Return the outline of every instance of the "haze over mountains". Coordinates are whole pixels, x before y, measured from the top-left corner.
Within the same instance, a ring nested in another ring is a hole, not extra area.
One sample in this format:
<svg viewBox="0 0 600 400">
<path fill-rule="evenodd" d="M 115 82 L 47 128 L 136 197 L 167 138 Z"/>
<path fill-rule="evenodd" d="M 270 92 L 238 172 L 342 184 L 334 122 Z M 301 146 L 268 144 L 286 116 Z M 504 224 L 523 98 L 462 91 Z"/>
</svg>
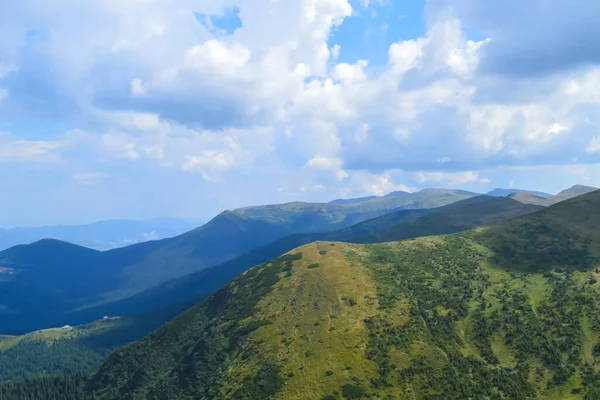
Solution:
<svg viewBox="0 0 600 400">
<path fill-rule="evenodd" d="M 121 220 L 110 220 L 82 225 L 61 225 L 23 228 L 19 227 L 11 228 L 0 228 L 0 251 L 17 245 L 30 243 L 49 238 L 64 241 L 97 250 L 107 250 L 131 245 L 137 243 L 153 240 L 158 240 L 179 235 L 201 225 L 201 221 L 190 221 L 172 218 L 161 218 L 147 221 Z"/>
<path fill-rule="evenodd" d="M 555 195 L 551 195 L 546 193 L 523 190 L 512 191 L 506 189 L 502 189 L 490 192 L 491 193 L 495 192 L 502 195 L 504 197 L 509 197 L 522 203 L 534 204 L 546 207 L 577 196 L 595 191 L 597 188 L 589 186 L 580 185 L 576 185 Z"/>
</svg>

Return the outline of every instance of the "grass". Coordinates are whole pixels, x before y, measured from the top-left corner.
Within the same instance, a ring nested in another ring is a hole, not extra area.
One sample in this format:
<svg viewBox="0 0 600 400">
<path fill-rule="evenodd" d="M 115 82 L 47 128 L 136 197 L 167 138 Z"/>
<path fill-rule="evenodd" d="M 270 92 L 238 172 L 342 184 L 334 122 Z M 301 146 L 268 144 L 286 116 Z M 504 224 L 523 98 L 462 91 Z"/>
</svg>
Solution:
<svg viewBox="0 0 600 400">
<path fill-rule="evenodd" d="M 376 297 L 376 290 L 366 271 L 362 266 L 349 262 L 345 255 L 347 245 L 330 246 L 326 255 L 320 254 L 316 244 L 310 244 L 299 249 L 305 257 L 294 264 L 292 277 L 281 281 L 275 285 L 274 290 L 259 303 L 258 318 L 269 319 L 272 323 L 257 330 L 253 335 L 253 341 L 263 357 L 274 359 L 282 366 L 282 375 L 287 377 L 285 385 L 276 398 L 295 399 L 320 399 L 323 395 L 337 392 L 355 376 L 365 383 L 376 371 L 376 365 L 363 357 L 368 331 L 362 321 L 377 311 L 377 302 L 370 301 L 364 297 Z M 252 363 L 248 365 L 243 364 L 230 371 L 233 379 L 251 375 L 258 365 Z M 319 259 L 322 268 L 314 269 L 305 268 Z M 356 298 L 356 304 L 353 308 L 343 298 Z"/>
<path fill-rule="evenodd" d="M 179 389 L 177 379 L 205 377 L 221 395 L 207 396 L 237 399 L 247 389 L 264 381 L 273 382 L 272 399 L 323 399 L 325 396 L 347 397 L 364 395 L 371 398 L 444 398 L 581 399 L 600 383 L 600 372 L 596 369 L 583 376 L 591 363 L 596 368 L 600 359 L 592 351 L 600 334 L 600 284 L 590 279 L 600 273 L 583 268 L 591 258 L 577 250 L 561 257 L 569 257 L 567 264 L 560 266 L 544 264 L 542 268 L 533 268 L 531 262 L 546 261 L 549 255 L 543 252 L 548 248 L 552 255 L 584 240 L 561 236 L 551 245 L 540 249 L 523 263 L 512 264 L 511 250 L 525 251 L 529 246 L 548 246 L 548 234 L 538 216 L 525 229 L 542 233 L 540 242 L 515 234 L 511 247 L 503 247 L 495 239 L 494 232 L 510 236 L 522 227 L 511 223 L 507 232 L 488 227 L 465 233 L 370 245 L 316 242 L 294 250 L 285 257 L 302 254 L 280 268 L 275 260 L 250 270 L 196 308 L 200 312 L 188 311 L 159 332 L 132 347 L 138 354 L 126 350 L 115 356 L 127 360 L 131 368 L 115 363 L 118 367 L 112 374 L 99 375 L 107 378 L 129 374 L 148 366 L 158 357 L 164 358 L 160 373 L 141 377 L 138 381 L 151 381 L 156 391 L 164 387 Z M 212 359 L 225 360 L 224 375 L 215 375 L 205 368 Z M 196 392 L 172 391 L 174 399 Z M 117 392 L 123 385 L 138 385 L 130 379 L 118 383 Z M 174 358 L 173 354 L 184 354 L 184 362 Z M 171 371 L 177 371 L 177 379 L 172 379 Z"/>
</svg>

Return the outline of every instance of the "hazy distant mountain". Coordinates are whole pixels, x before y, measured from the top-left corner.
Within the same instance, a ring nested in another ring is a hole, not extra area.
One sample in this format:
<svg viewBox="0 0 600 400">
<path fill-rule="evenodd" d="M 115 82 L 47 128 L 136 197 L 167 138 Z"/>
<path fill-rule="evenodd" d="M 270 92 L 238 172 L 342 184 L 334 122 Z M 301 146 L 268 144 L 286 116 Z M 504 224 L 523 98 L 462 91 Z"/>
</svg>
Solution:
<svg viewBox="0 0 600 400">
<path fill-rule="evenodd" d="M 543 192 L 527 190 L 517 189 L 509 188 L 511 189 L 497 188 L 487 193 L 487 195 L 497 197 L 506 197 L 518 193 L 527 193 L 539 196 L 549 197 L 553 195 Z"/>
<path fill-rule="evenodd" d="M 359 203 L 366 204 L 377 204 L 392 201 L 394 202 L 403 201 L 405 208 L 420 209 L 433 208 L 438 207 L 468 198 L 474 197 L 480 194 L 462 190 L 430 188 L 417 192 L 411 193 L 403 191 L 395 191 L 383 196 L 371 196 L 358 198 L 342 199 L 333 200 L 328 204 L 341 204 L 350 205 Z M 405 206 L 412 205 L 409 207 Z"/>
<path fill-rule="evenodd" d="M 522 203 L 539 205 L 544 206 L 549 206 L 569 199 L 578 196 L 599 190 L 597 188 L 581 185 L 576 185 L 568 189 L 562 191 L 556 195 L 535 194 L 535 192 L 525 192 L 525 191 L 512 194 L 507 196 Z"/>
<path fill-rule="evenodd" d="M 376 196 L 369 196 L 365 197 L 358 198 L 344 199 L 337 199 L 330 202 L 330 204 L 346 204 L 362 202 L 364 201 L 376 199 L 378 197 Z"/>
<path fill-rule="evenodd" d="M 578 196 L 596 191 L 599 188 L 589 186 L 581 185 L 576 185 L 568 189 L 562 191 L 555 196 L 554 196 L 558 201 L 562 201 Z"/>
<path fill-rule="evenodd" d="M 201 224 L 197 221 L 190 221 L 172 218 L 162 218 L 146 221 L 124 220 L 112 220 L 102 221 L 90 224 L 69 226 L 63 225 L 5 229 L 0 227 L 0 251 L 17 245 L 33 243 L 42 239 L 55 239 L 99 250 L 105 250 L 127 246 L 136 243 L 173 237 L 195 228 Z"/>
</svg>

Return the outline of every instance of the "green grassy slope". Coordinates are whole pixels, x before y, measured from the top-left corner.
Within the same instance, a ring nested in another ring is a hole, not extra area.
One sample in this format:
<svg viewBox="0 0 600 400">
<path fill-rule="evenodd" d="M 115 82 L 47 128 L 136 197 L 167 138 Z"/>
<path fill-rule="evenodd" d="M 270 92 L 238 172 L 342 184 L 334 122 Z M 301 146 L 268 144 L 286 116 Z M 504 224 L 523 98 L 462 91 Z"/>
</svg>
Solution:
<svg viewBox="0 0 600 400">
<path fill-rule="evenodd" d="M 272 262 L 254 268 L 154 334 L 111 355 L 87 386 L 102 399 L 115 399 L 127 394 L 144 398 L 304 399 L 335 398 L 425 398 L 595 399 L 600 393 L 600 286 L 596 266 L 600 259 L 600 192 L 585 195 L 520 219 L 463 233 L 398 242 L 366 245 L 322 242 L 306 245 Z M 502 246 L 515 243 L 509 250 Z"/>
<path fill-rule="evenodd" d="M 493 265 L 491 251 L 478 242 L 476 234 L 459 234 L 383 244 L 363 245 L 324 242 L 309 244 L 279 259 L 256 268 L 237 278 L 202 304 L 185 313 L 150 336 L 114 353 L 87 385 L 100 399 L 137 398 L 307 399 L 336 398 L 446 398 L 575 399 L 592 398 L 600 382 L 598 335 L 600 331 L 600 286 L 595 280 L 595 269 L 581 270 L 557 269 L 543 273 L 516 272 Z"/>
<path fill-rule="evenodd" d="M 0 336 L 0 382 L 24 379 L 40 375 L 71 373 L 88 373 L 96 370 L 110 353 L 121 346 L 141 338 L 147 335 L 175 316 L 180 309 L 165 309 L 148 314 L 142 314 L 123 318 L 113 317 L 78 326 L 46 329 L 18 336 Z"/>
<path fill-rule="evenodd" d="M 343 399 L 366 398 L 393 399 L 597 399 L 600 395 L 600 231 L 600 192 L 585 195 L 518 219 L 461 233 L 378 244 L 349 244 L 323 241 L 309 244 L 245 272 L 204 301 L 145 338 L 116 351 L 90 379 L 74 377 L 73 390 L 96 399 L 144 398 L 149 399 Z M 28 390 L 23 387 L 9 389 L 20 396 Z"/>
</svg>

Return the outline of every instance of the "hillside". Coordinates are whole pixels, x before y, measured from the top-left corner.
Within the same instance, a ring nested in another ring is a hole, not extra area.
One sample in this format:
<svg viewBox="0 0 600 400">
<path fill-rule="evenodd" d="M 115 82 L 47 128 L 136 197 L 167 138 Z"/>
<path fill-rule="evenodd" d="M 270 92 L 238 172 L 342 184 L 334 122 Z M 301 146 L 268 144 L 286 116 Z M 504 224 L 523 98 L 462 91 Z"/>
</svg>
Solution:
<svg viewBox="0 0 600 400">
<path fill-rule="evenodd" d="M 248 253 L 218 266 L 165 283 L 128 299 L 100 307 L 97 311 L 89 309 L 97 315 L 121 312 L 136 313 L 176 301 L 183 301 L 187 299 L 203 299 L 239 274 L 253 266 L 269 260 L 302 245 L 321 240 L 360 243 L 370 243 L 381 241 L 399 240 L 431 235 L 452 233 L 513 218 L 537 211 L 540 207 L 524 204 L 505 198 L 493 198 L 486 196 L 479 196 L 439 208 L 426 210 L 402 210 L 360 223 L 351 227 L 333 232 L 291 235 L 255 249 Z"/>
<path fill-rule="evenodd" d="M 378 230 L 365 238 L 360 242 L 378 242 L 397 241 L 417 237 L 438 235 L 459 232 L 477 226 L 488 225 L 518 217 L 538 211 L 543 207 L 518 202 L 508 198 L 481 196 L 441 208 L 438 212 L 428 214 L 402 224 L 394 225 L 389 228 Z"/>
<path fill-rule="evenodd" d="M 354 244 L 327 242 L 311 243 L 245 272 L 202 302 L 143 339 L 114 352 L 90 379 L 80 376 L 65 377 L 73 391 L 97 399 L 146 398 L 243 399 L 350 399 L 354 398 L 475 399 L 597 399 L 600 394 L 600 277 L 596 267 L 600 261 L 600 192 L 594 192 L 517 219 L 461 233 L 379 244 Z M 16 398 L 24 398 L 28 384 L 0 387 L 0 393 L 11 393 Z M 53 386 L 36 381 L 31 385 Z"/>
<path fill-rule="evenodd" d="M 546 207 L 557 203 L 556 199 L 552 196 L 543 196 L 525 192 L 515 193 L 508 196 L 507 197 L 525 204 L 532 204 Z"/>
<path fill-rule="evenodd" d="M 333 231 L 403 208 L 422 208 L 451 203 L 471 196 L 468 192 L 432 189 L 413 194 L 387 196 L 349 204 L 329 204 L 297 203 L 252 207 L 223 212 L 203 226 L 173 238 L 143 243 L 103 252 L 96 251 L 54 240 L 46 240 L 27 245 L 17 246 L 0 253 L 0 327 L 3 333 L 18 333 L 71 323 L 70 314 L 76 311 L 82 316 L 74 323 L 81 323 L 102 317 L 102 314 L 88 315 L 83 310 L 125 299 L 174 279 L 224 263 L 274 241 L 293 234 Z"/>
<path fill-rule="evenodd" d="M 46 329 L 19 336 L 0 336 L 0 382 L 24 379 L 40 375 L 77 373 L 81 372 L 88 373 L 95 371 L 112 351 L 126 344 L 141 338 L 147 335 L 186 308 L 173 306 L 150 313 L 124 317 L 108 317 L 79 326 L 66 325 L 62 327 Z"/>
<path fill-rule="evenodd" d="M 302 399 L 341 398 L 499 398 L 522 399 L 536 397 L 547 399 L 595 398 L 600 378 L 594 367 L 599 360 L 598 339 L 600 332 L 600 289 L 594 268 L 582 271 L 559 268 L 540 273 L 522 273 L 494 266 L 490 251 L 469 235 L 456 235 L 419 239 L 413 241 L 370 245 L 354 245 L 324 242 L 307 245 L 239 277 L 198 306 L 185 313 L 150 336 L 111 355 L 88 385 L 102 399 L 116 399 L 123 395 L 144 398 Z"/>
</svg>

